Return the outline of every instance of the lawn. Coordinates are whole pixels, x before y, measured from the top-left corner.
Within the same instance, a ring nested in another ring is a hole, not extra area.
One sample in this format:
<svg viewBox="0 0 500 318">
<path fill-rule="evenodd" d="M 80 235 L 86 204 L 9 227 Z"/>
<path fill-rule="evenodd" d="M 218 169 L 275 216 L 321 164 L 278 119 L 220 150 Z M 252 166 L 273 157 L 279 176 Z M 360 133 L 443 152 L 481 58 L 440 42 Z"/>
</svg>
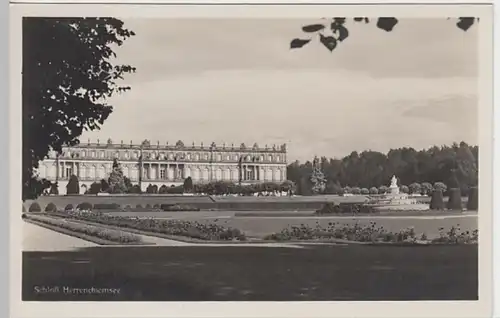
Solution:
<svg viewBox="0 0 500 318">
<path fill-rule="evenodd" d="M 44 300 L 89 301 L 252 301 L 374 300 L 477 300 L 478 278 L 478 255 L 477 246 L 471 245 L 453 246 L 397 247 L 349 246 L 319 246 L 301 249 L 251 247 L 174 247 L 87 248 L 74 252 L 23 252 L 23 300 L 40 301 Z M 35 286 L 52 286 L 79 288 L 119 288 L 121 293 L 112 295 L 69 295 L 62 292 L 48 293 L 35 293 Z"/>
</svg>

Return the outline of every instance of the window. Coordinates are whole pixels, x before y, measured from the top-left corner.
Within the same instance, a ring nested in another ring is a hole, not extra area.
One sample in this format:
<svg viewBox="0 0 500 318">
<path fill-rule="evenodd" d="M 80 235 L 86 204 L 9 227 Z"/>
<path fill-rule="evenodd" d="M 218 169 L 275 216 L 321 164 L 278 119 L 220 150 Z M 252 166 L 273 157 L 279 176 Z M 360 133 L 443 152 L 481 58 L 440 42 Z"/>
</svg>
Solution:
<svg viewBox="0 0 500 318">
<path fill-rule="evenodd" d="M 237 155 L 235 155 L 234 158 L 235 161 L 238 161 L 239 160 L 239 156 Z"/>
<path fill-rule="evenodd" d="M 160 177 L 161 179 L 165 179 L 165 169 L 161 169 L 160 172 Z"/>
<path fill-rule="evenodd" d="M 74 173 L 72 173 L 72 169 L 71 167 L 67 167 L 66 170 L 66 175 L 64 176 L 69 177 Z"/>
<path fill-rule="evenodd" d="M 230 158 L 230 155 L 227 155 L 226 157 L 226 161 L 227 159 L 229 162 Z"/>
<path fill-rule="evenodd" d="M 103 151 L 100 152 L 100 157 L 103 158 L 104 158 L 105 154 L 105 152 Z"/>
<path fill-rule="evenodd" d="M 262 161 L 264 161 L 264 157 L 265 156 L 261 155 L 259 160 Z"/>
<path fill-rule="evenodd" d="M 205 154 L 204 157 L 205 160 L 208 160 L 208 154 Z"/>
<path fill-rule="evenodd" d="M 115 152 L 114 157 L 115 158 L 119 158 L 119 152 Z"/>
<path fill-rule="evenodd" d="M 96 153 L 94 150 L 92 153 L 92 158 L 95 158 L 96 157 Z"/>
<path fill-rule="evenodd" d="M 220 154 L 218 154 L 217 157 L 216 161 L 217 159 L 217 161 L 221 161 L 222 159 Z"/>
<path fill-rule="evenodd" d="M 268 161 L 272 161 L 273 160 L 272 155 L 269 155 L 268 157 Z"/>
<path fill-rule="evenodd" d="M 127 152 L 124 153 L 124 158 L 127 159 L 129 158 L 129 153 Z"/>
<path fill-rule="evenodd" d="M 188 153 L 187 155 L 187 159 L 190 160 L 191 158 L 191 154 Z"/>
<path fill-rule="evenodd" d="M 81 154 L 82 157 L 85 157 L 86 156 L 86 152 L 84 151 L 82 151 Z"/>
<path fill-rule="evenodd" d="M 280 162 L 278 161 L 280 161 L 280 157 L 278 156 L 276 156 L 276 161 Z"/>
</svg>

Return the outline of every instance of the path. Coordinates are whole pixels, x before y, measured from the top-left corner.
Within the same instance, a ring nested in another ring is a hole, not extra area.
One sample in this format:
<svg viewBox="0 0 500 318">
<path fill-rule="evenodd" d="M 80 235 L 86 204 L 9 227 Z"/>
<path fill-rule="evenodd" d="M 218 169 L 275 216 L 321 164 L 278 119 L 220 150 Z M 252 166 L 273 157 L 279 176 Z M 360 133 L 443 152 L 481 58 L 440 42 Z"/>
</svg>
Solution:
<svg viewBox="0 0 500 318">
<path fill-rule="evenodd" d="M 81 248 L 97 246 L 97 244 L 93 243 L 74 237 L 57 232 L 51 230 L 28 222 L 23 222 L 22 230 L 23 235 L 22 250 L 25 251 L 69 251 L 76 250 Z"/>
</svg>

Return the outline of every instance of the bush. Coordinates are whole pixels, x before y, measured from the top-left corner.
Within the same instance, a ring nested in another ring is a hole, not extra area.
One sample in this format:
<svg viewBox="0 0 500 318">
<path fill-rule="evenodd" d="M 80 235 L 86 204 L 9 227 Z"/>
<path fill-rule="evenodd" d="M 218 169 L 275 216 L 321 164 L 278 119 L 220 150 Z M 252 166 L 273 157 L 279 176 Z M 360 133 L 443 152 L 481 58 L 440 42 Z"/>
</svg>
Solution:
<svg viewBox="0 0 500 318">
<path fill-rule="evenodd" d="M 49 194 L 56 195 L 60 194 L 59 193 L 58 188 L 58 183 L 56 182 L 57 183 L 53 183 L 50 185 L 50 189 Z"/>
<path fill-rule="evenodd" d="M 152 206 L 150 204 L 146 204 L 145 208 L 148 209 L 152 209 Z"/>
<path fill-rule="evenodd" d="M 448 190 L 449 196 L 449 198 L 447 204 L 447 209 L 452 210 L 462 210 L 461 192 L 459 188 L 452 188 Z"/>
<path fill-rule="evenodd" d="M 45 208 L 45 212 L 57 212 L 57 206 L 53 203 L 49 203 Z"/>
<path fill-rule="evenodd" d="M 160 209 L 160 204 L 154 204 L 153 207 L 153 209 Z"/>
<path fill-rule="evenodd" d="M 354 187 L 351 189 L 351 193 L 355 195 L 357 195 L 361 194 L 361 189 L 358 187 Z"/>
<path fill-rule="evenodd" d="M 425 182 L 421 184 L 421 194 L 424 195 L 430 195 L 432 192 L 433 188 L 431 184 L 427 182 Z"/>
<path fill-rule="evenodd" d="M 402 185 L 400 188 L 400 190 L 401 192 L 406 194 L 409 193 L 409 187 L 405 185 Z"/>
<path fill-rule="evenodd" d="M 340 213 L 340 207 L 334 203 L 332 202 L 327 202 L 327 203 L 323 205 L 321 209 L 317 210 L 316 209 L 316 214 L 322 215 L 325 214 L 335 214 Z"/>
<path fill-rule="evenodd" d="M 80 193 L 80 189 L 78 177 L 75 175 L 71 175 L 71 176 L 66 187 L 66 193 L 69 195 L 74 194 L 78 194 Z"/>
<path fill-rule="evenodd" d="M 409 185 L 409 193 L 412 194 L 420 194 L 422 189 L 421 185 L 418 183 L 414 182 Z"/>
<path fill-rule="evenodd" d="M 360 191 L 360 193 L 364 195 L 368 195 L 370 193 L 368 189 L 366 188 L 362 188 Z"/>
<path fill-rule="evenodd" d="M 141 204 L 137 204 L 136 207 L 136 209 L 142 209 L 143 208 Z"/>
<path fill-rule="evenodd" d="M 27 211 L 26 210 L 24 204 L 22 204 L 22 211 L 23 213 Z"/>
<path fill-rule="evenodd" d="M 386 186 L 380 186 L 378 190 L 378 193 L 381 194 L 386 194 L 388 190 L 388 187 Z"/>
<path fill-rule="evenodd" d="M 177 211 L 200 211 L 200 209 L 199 208 L 187 205 L 171 204 L 161 204 L 161 205 L 159 208 L 164 211 L 168 211 L 172 212 Z"/>
<path fill-rule="evenodd" d="M 119 204 L 115 203 L 95 203 L 93 207 L 94 210 L 115 210 L 120 209 L 121 206 Z"/>
<path fill-rule="evenodd" d="M 89 194 L 97 194 L 101 192 L 101 184 L 96 182 L 95 182 L 91 184 L 87 192 Z"/>
<path fill-rule="evenodd" d="M 430 209 L 433 210 L 443 210 L 444 208 L 443 194 L 442 191 L 438 190 L 434 190 L 432 194 L 432 198 L 430 204 Z"/>
<path fill-rule="evenodd" d="M 30 206 L 28 210 L 30 212 L 41 212 L 42 210 L 40 206 L 37 202 L 33 202 Z"/>
<path fill-rule="evenodd" d="M 476 187 L 471 187 L 469 191 L 469 193 L 467 205 L 467 210 L 476 211 L 478 210 L 478 188 Z"/>
<path fill-rule="evenodd" d="M 377 192 L 379 191 L 376 187 L 371 187 L 369 190 L 370 194 L 374 195 L 379 193 Z"/>
<path fill-rule="evenodd" d="M 68 204 L 68 206 L 67 204 L 64 210 L 67 211 L 73 210 L 74 208 L 72 204 Z"/>
<path fill-rule="evenodd" d="M 81 203 L 77 205 L 77 209 L 82 210 L 92 210 L 92 204 L 91 204 L 87 202 L 82 202 L 84 203 Z"/>
<path fill-rule="evenodd" d="M 439 190 L 443 192 L 445 192 L 447 190 L 447 186 L 442 182 L 436 182 L 434 185 L 434 190 Z"/>
<path fill-rule="evenodd" d="M 28 218 L 27 217 L 25 213 L 22 213 L 22 214 L 21 218 L 24 219 Z"/>
</svg>

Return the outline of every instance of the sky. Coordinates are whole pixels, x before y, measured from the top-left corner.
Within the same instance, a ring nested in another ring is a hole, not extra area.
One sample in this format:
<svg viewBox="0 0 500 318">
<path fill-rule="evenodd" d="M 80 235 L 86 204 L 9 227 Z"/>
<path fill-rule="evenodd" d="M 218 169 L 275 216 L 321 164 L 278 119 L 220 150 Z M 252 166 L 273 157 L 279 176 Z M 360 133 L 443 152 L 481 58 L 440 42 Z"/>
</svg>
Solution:
<svg viewBox="0 0 500 318">
<path fill-rule="evenodd" d="M 386 152 L 391 148 L 410 147 L 417 149 L 463 141 L 477 145 L 478 79 L 477 27 L 473 26 L 467 33 L 458 29 L 452 19 L 402 19 L 392 32 L 388 33 L 371 24 L 348 22 L 349 37 L 331 53 L 315 39 L 301 49 L 289 50 L 290 41 L 297 37 L 305 38 L 301 26 L 322 20 L 274 19 L 125 19 L 125 27 L 137 33 L 116 50 L 117 62 L 136 66 L 137 72 L 126 77 L 122 84 L 132 86 L 130 91 L 113 97 L 108 101 L 115 109 L 99 131 L 83 133 L 81 141 L 112 138 L 113 142 L 136 143 L 148 138 L 152 143 L 173 144 L 180 139 L 186 144 L 232 143 L 252 145 L 256 142 L 259 146 L 288 143 L 288 160 L 311 160 L 314 156 L 343 157 L 353 151 L 372 150 Z"/>
</svg>

